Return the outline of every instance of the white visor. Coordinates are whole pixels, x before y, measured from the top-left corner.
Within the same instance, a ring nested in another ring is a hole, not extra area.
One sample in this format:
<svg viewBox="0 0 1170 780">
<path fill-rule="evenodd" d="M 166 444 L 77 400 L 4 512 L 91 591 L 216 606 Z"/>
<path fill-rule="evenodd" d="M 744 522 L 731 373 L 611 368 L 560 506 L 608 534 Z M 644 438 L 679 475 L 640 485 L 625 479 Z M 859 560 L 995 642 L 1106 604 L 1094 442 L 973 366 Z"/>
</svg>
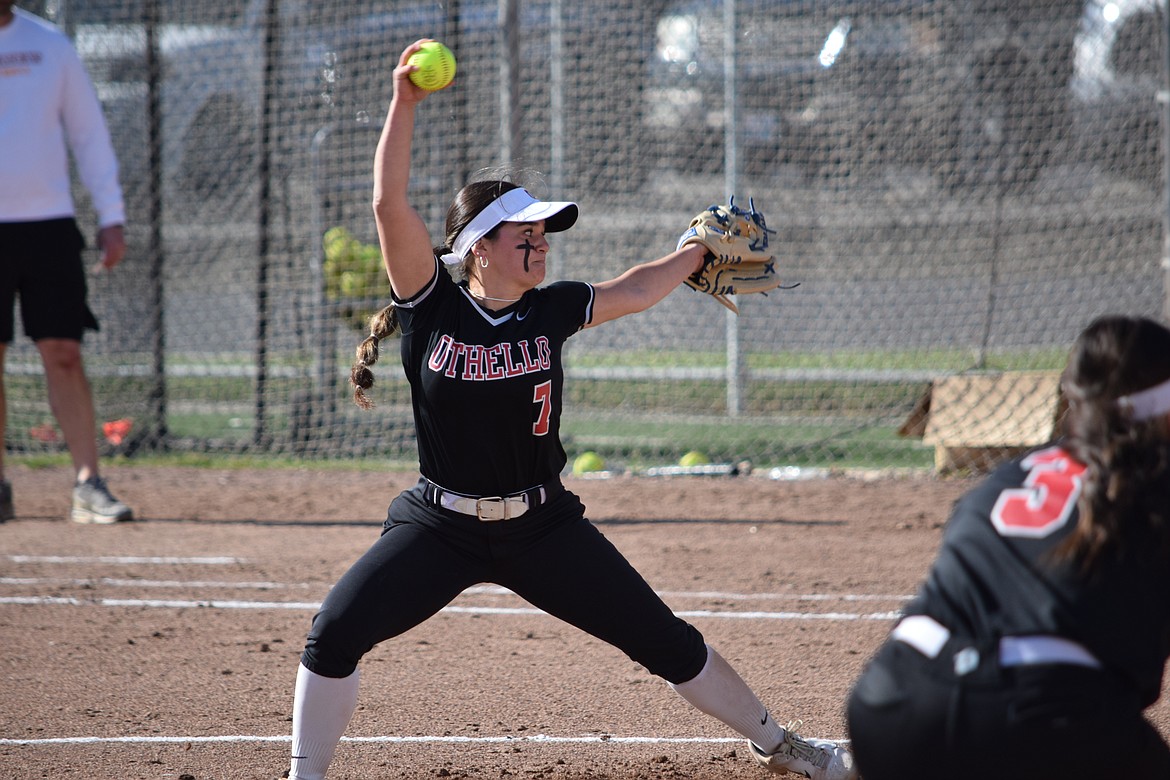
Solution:
<svg viewBox="0 0 1170 780">
<path fill-rule="evenodd" d="M 1128 411 L 1134 421 L 1140 421 L 1149 420 L 1170 412 L 1170 379 L 1145 390 L 1122 397 L 1117 400 L 1118 405 L 1124 410 Z"/>
<path fill-rule="evenodd" d="M 460 263 L 474 244 L 503 222 L 529 222 L 546 221 L 546 233 L 565 231 L 574 224 L 578 216 L 578 205 L 572 202 L 543 202 L 536 199 L 523 188 L 517 188 L 505 192 L 476 215 L 457 237 L 451 252 L 442 256 L 443 262 L 451 266 Z"/>
</svg>

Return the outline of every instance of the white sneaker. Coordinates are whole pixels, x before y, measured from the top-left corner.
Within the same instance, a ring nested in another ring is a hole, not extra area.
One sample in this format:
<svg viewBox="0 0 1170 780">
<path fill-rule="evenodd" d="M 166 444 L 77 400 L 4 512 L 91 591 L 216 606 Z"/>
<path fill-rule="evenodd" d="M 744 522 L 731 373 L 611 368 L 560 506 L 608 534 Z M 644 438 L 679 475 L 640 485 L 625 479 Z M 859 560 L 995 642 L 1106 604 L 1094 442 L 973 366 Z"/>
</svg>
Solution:
<svg viewBox="0 0 1170 780">
<path fill-rule="evenodd" d="M 795 732 L 791 725 L 786 731 L 785 741 L 771 754 L 766 753 L 753 743 L 749 742 L 750 752 L 757 762 L 774 773 L 779 774 L 791 773 L 815 780 L 857 780 L 858 776 L 851 754 L 844 748 L 829 740 L 803 738 Z"/>
<path fill-rule="evenodd" d="M 133 520 L 133 514 L 131 509 L 112 495 L 103 479 L 92 475 L 87 481 L 76 483 L 73 490 L 73 502 L 70 516 L 74 522 L 83 523 L 110 524 Z"/>
</svg>

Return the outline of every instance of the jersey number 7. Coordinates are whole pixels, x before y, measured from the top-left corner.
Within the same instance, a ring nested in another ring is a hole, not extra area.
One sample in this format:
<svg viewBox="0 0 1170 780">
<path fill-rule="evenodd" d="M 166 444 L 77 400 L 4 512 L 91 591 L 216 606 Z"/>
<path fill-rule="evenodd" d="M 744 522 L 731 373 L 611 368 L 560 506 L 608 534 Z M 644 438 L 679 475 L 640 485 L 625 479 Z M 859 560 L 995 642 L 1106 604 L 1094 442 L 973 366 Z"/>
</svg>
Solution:
<svg viewBox="0 0 1170 780">
<path fill-rule="evenodd" d="M 546 436 L 550 429 L 552 385 L 551 381 L 546 381 L 534 386 L 533 403 L 538 405 L 537 418 L 533 425 L 533 436 Z"/>
</svg>

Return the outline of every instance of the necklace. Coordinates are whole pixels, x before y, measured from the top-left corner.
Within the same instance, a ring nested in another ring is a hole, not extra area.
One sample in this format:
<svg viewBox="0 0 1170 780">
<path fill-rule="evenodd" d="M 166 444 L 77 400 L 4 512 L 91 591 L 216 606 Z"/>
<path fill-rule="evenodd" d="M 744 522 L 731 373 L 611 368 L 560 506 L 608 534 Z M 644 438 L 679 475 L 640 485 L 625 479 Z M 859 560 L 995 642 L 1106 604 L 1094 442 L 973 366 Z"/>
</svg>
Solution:
<svg viewBox="0 0 1170 780">
<path fill-rule="evenodd" d="M 509 303 L 521 300 L 521 298 L 500 298 L 477 294 L 468 290 L 469 294 L 480 300 L 484 300 Z"/>
</svg>

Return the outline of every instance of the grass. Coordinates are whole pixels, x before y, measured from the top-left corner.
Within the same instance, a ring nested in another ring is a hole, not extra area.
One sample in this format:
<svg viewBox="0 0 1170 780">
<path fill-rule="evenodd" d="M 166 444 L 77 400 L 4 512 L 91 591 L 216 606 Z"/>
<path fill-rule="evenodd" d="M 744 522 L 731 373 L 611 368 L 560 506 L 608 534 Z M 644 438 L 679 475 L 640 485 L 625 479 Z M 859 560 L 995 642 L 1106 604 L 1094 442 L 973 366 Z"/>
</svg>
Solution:
<svg viewBox="0 0 1170 780">
<path fill-rule="evenodd" d="M 786 352 L 750 353 L 744 356 L 744 361 L 751 369 L 867 369 L 952 372 L 977 369 L 995 371 L 1061 369 L 1067 359 L 1067 351 L 1055 348 L 1021 349 L 986 354 L 980 366 L 979 357 L 972 349 L 886 350 L 842 350 L 826 353 L 804 353 Z M 717 368 L 726 365 L 726 355 L 721 352 L 704 353 L 660 351 L 631 352 L 624 351 L 619 353 L 601 352 L 570 352 L 565 364 L 580 368 L 619 367 L 634 366 L 644 368 Z"/>
<path fill-rule="evenodd" d="M 683 454 L 692 450 L 702 452 L 712 462 L 736 463 L 747 459 L 757 468 L 788 466 L 832 468 L 929 468 L 933 465 L 933 448 L 897 435 L 898 421 L 851 423 L 839 420 L 808 421 L 758 418 L 652 421 L 618 417 L 580 419 L 570 415 L 562 420 L 562 434 L 570 460 L 583 451 L 596 451 L 609 463 L 619 463 L 635 469 L 676 463 Z"/>
<path fill-rule="evenodd" d="M 817 379 L 752 380 L 742 388 L 740 417 L 727 417 L 727 388 L 719 379 L 641 380 L 575 378 L 567 383 L 562 433 L 570 459 L 588 449 L 633 468 L 674 463 L 687 451 L 699 450 L 718 463 L 751 460 L 756 466 L 876 467 L 931 468 L 934 450 L 917 440 L 898 437 L 897 430 L 926 388 L 923 381 L 880 381 Z M 269 376 L 264 393 L 264 442 L 256 445 L 256 381 L 249 373 L 251 356 L 208 354 L 168 358 L 168 367 L 181 368 L 166 381 L 166 428 L 172 452 L 137 452 L 133 462 L 232 468 L 303 467 L 307 461 L 321 467 L 386 469 L 389 462 L 415 469 L 413 445 L 373 431 L 378 420 L 340 418 L 334 431 L 293 426 L 294 398 L 304 390 L 311 363 L 294 355 L 271 362 L 294 370 Z M 755 370 L 818 369 L 901 371 L 945 374 L 969 369 L 977 357 L 969 350 L 842 351 L 820 354 L 781 352 L 744 355 L 746 364 Z M 29 430 L 52 419 L 45 404 L 43 377 L 34 374 L 6 376 L 10 412 L 9 444 L 17 462 L 63 462 L 63 444 L 32 441 Z M 142 421 L 154 410 L 149 401 L 156 385 L 151 377 L 100 372 L 91 378 L 102 421 L 126 416 Z M 565 364 L 575 368 L 719 368 L 725 363 L 723 353 L 632 351 L 617 353 L 570 353 Z M 986 370 L 1059 369 L 1067 357 L 1062 349 L 1000 351 L 986 356 Z M 409 387 L 389 361 L 380 372 L 375 394 L 383 413 L 393 405 L 409 405 Z M 402 426 L 409 423 L 409 411 L 399 411 Z M 340 397 L 338 408 L 349 408 L 348 398 Z M 300 444 L 290 443 L 294 434 L 304 438 Z"/>
<path fill-rule="evenodd" d="M 283 455 L 192 452 L 150 452 L 132 457 L 118 456 L 102 457 L 102 467 L 181 467 L 230 470 L 271 469 L 302 470 L 308 468 L 318 471 L 367 471 L 371 472 L 412 471 L 418 469 L 417 460 L 398 460 L 379 458 L 313 459 Z M 71 457 L 66 453 L 10 454 L 5 461 L 32 469 L 58 468 L 71 466 Z"/>
</svg>

